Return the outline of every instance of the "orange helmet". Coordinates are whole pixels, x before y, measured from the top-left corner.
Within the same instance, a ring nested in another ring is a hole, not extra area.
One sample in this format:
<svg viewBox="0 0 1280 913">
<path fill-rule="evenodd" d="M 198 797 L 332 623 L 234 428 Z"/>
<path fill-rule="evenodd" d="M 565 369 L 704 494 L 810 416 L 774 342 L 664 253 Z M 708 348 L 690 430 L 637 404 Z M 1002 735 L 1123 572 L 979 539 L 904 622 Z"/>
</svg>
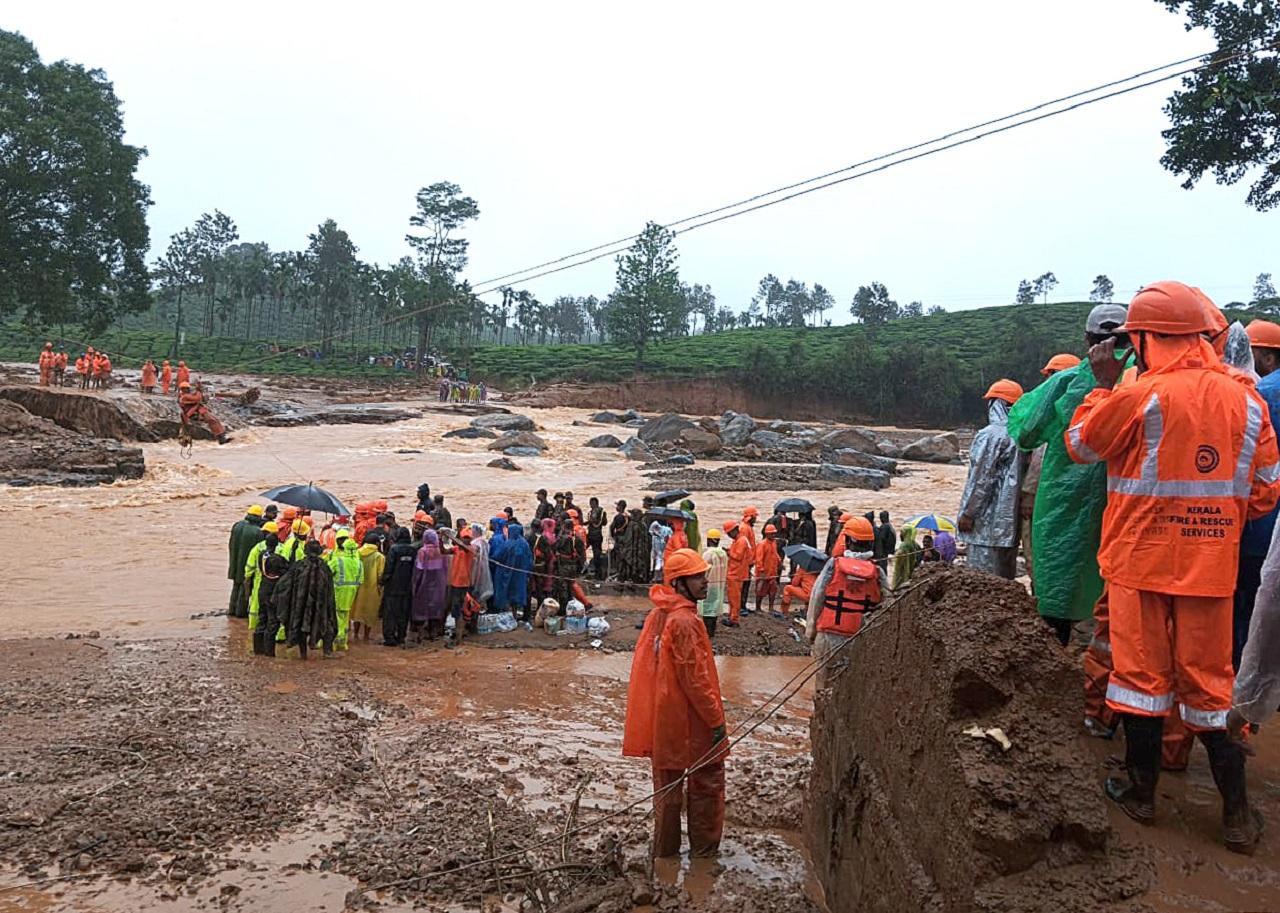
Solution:
<svg viewBox="0 0 1280 913">
<path fill-rule="evenodd" d="M 698 575 L 706 572 L 709 567 L 706 561 L 694 549 L 685 548 L 674 551 L 664 562 L 664 577 L 673 582 L 680 578 Z"/>
<path fill-rule="evenodd" d="M 429 519 L 429 515 L 424 510 L 417 510 L 412 518 L 416 522 L 425 522 Z"/>
<path fill-rule="evenodd" d="M 848 537 L 856 541 L 870 541 L 874 540 L 875 534 L 871 522 L 864 517 L 859 516 L 851 519 L 844 524 L 843 531 Z"/>
<path fill-rule="evenodd" d="M 1165 280 L 1147 286 L 1140 290 L 1129 305 L 1126 322 L 1118 331 L 1127 333 L 1144 331 L 1168 335 L 1190 335 L 1200 333 L 1215 333 L 1220 313 L 1214 305 L 1212 309 L 1219 316 L 1214 316 L 1205 304 L 1213 305 L 1204 293 L 1181 282 Z"/>
<path fill-rule="evenodd" d="M 985 400 L 998 399 L 1012 406 L 1023 394 L 1023 388 L 1017 382 L 1007 379 L 1000 379 L 991 385 L 984 396 Z"/>
<path fill-rule="evenodd" d="M 730 520 L 724 523 L 722 527 L 725 533 L 727 534 L 738 529 L 739 525 L 738 521 Z"/>
<path fill-rule="evenodd" d="M 1252 346 L 1262 348 L 1269 348 L 1280 349 L 1280 326 L 1272 322 L 1260 320 L 1254 320 L 1245 328 Z"/>
<path fill-rule="evenodd" d="M 51 341 L 47 341 L 44 346 L 46 348 L 51 349 L 53 348 L 53 344 Z"/>
<path fill-rule="evenodd" d="M 850 513 L 845 512 L 840 514 L 838 518 L 838 523 L 844 524 L 855 518 L 854 515 Z"/>
<path fill-rule="evenodd" d="M 743 516 L 744 519 L 753 519 L 758 518 L 759 514 L 758 509 L 752 505 L 744 509 Z"/>
<path fill-rule="evenodd" d="M 766 534 L 772 533 L 776 533 L 777 529 L 775 525 L 771 523 L 764 525 L 763 532 Z"/>
<path fill-rule="evenodd" d="M 1081 360 L 1079 357 L 1068 353 L 1061 353 L 1052 357 L 1040 371 L 1043 376 L 1049 376 L 1053 373 L 1070 369 L 1080 364 Z"/>
<path fill-rule="evenodd" d="M 185 367 L 185 361 L 181 360 L 178 363 L 180 367 Z"/>
</svg>

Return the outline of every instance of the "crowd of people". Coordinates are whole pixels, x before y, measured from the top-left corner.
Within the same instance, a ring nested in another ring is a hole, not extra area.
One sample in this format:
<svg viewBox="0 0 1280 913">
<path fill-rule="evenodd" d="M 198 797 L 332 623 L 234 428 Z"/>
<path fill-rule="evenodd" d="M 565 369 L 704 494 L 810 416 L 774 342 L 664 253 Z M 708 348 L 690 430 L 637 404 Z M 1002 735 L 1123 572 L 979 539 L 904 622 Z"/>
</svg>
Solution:
<svg viewBox="0 0 1280 913">
<path fill-rule="evenodd" d="M 179 359 L 176 368 L 166 358 L 158 368 L 153 359 L 147 358 L 141 367 L 139 387 L 144 395 L 176 395 L 183 429 L 188 436 L 190 427 L 196 424 L 204 424 L 220 445 L 230 440 L 225 427 L 208 407 L 208 396 L 200 380 L 193 381 L 190 370 L 185 361 Z M 87 345 L 85 351 L 73 362 L 79 388 L 85 390 L 104 390 L 112 385 L 112 363 L 109 354 Z M 66 349 L 55 351 L 52 343 L 47 341 L 38 358 L 40 386 L 68 386 L 66 375 L 68 360 Z"/>
<path fill-rule="evenodd" d="M 1083 333 L 1088 359 L 1060 354 L 1043 367 L 1044 382 L 1028 393 L 1010 380 L 997 381 L 987 392 L 988 423 L 974 438 L 958 519 L 970 566 L 1013 579 L 1020 547 L 1040 615 L 1065 647 L 1077 624 L 1092 617 L 1094 626 L 1085 654 L 1085 731 L 1105 739 L 1124 729 L 1126 776 L 1108 779 L 1106 793 L 1143 825 L 1155 821 L 1156 787 L 1161 770 L 1185 770 L 1196 738 L 1204 745 L 1223 803 L 1223 840 L 1231 851 L 1253 853 L 1263 824 L 1247 798 L 1245 775 L 1248 733 L 1280 705 L 1280 549 L 1271 547 L 1280 490 L 1280 461 L 1273 424 L 1280 414 L 1280 325 L 1264 321 L 1232 326 L 1205 293 L 1179 282 L 1158 282 L 1141 290 L 1128 307 L 1100 304 L 1089 314 Z"/>
<path fill-rule="evenodd" d="M 708 529 L 692 501 L 616 503 L 610 517 L 594 496 L 580 509 L 572 492 L 539 492 L 527 527 L 509 506 L 482 524 L 453 519 L 442 496 L 421 485 L 412 519 L 403 527 L 382 500 L 318 527 L 304 511 L 253 508 L 231 533 L 232 613 L 250 616 L 256 650 L 271 654 L 278 642 L 331 653 L 380 626 L 383 644 L 394 647 L 447 635 L 455 644 L 482 613 L 506 612 L 532 626 L 589 606 L 588 581 L 610 579 L 623 589 L 647 586 L 651 604 L 636 648 L 629 685 L 624 754 L 651 759 L 655 785 L 655 853 L 679 852 L 682 809 L 695 855 L 716 853 L 723 825 L 725 726 L 711 643 L 721 626 L 734 628 L 753 611 L 795 620 L 820 660 L 842 651 L 874 612 L 925 563 L 963 560 L 973 569 L 1012 579 L 1026 573 L 1048 636 L 1069 649 L 1080 622 L 1093 619 L 1092 636 L 1084 652 L 1086 732 L 1104 738 L 1124 733 L 1126 776 L 1107 779 L 1105 793 L 1140 824 L 1154 823 L 1159 771 L 1184 767 L 1196 738 L 1204 745 L 1223 803 L 1223 841 L 1233 852 L 1254 853 L 1263 824 L 1246 796 L 1245 764 L 1250 732 L 1280 706 L 1280 549 L 1271 548 L 1280 491 L 1280 455 L 1272 423 L 1280 406 L 1280 324 L 1231 325 L 1204 293 L 1178 282 L 1144 287 L 1129 306 L 1099 305 L 1082 328 L 1086 360 L 1063 352 L 1044 365 L 1044 382 L 1028 392 L 1010 379 L 997 380 L 985 393 L 988 423 L 976 433 L 955 524 L 895 529 L 886 512 L 856 514 L 832 505 L 821 550 L 813 509 L 781 510 L 762 522 L 756 507 Z"/>
</svg>

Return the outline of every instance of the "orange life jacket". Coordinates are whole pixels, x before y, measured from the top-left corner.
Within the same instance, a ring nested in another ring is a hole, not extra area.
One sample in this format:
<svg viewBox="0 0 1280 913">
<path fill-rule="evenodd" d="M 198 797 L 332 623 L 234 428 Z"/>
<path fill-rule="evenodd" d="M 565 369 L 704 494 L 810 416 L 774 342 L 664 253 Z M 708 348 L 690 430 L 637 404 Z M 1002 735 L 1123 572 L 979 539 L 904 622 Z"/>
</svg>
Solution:
<svg viewBox="0 0 1280 913">
<path fill-rule="evenodd" d="M 851 636 L 857 633 L 863 623 L 863 615 L 881 602 L 881 592 L 878 569 L 872 561 L 854 558 L 842 557 L 837 559 L 834 573 L 824 595 L 823 605 L 816 626 L 819 632 Z"/>
</svg>

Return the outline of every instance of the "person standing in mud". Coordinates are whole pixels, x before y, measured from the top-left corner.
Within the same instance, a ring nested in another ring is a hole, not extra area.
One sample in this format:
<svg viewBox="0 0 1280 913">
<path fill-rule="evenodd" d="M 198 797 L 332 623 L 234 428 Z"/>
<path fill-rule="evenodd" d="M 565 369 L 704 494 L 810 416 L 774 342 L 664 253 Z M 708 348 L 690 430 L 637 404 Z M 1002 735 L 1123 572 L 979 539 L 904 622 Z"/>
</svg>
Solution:
<svg viewBox="0 0 1280 913">
<path fill-rule="evenodd" d="M 587 536 L 587 543 L 591 552 L 590 566 L 592 577 L 597 580 L 603 580 L 605 575 L 604 538 L 604 530 L 607 519 L 606 514 L 597 497 L 590 497 L 589 502 L 589 507 L 586 520 Z"/>
<path fill-rule="evenodd" d="M 147 358 L 141 368 L 141 375 L 140 386 L 142 393 L 150 395 L 155 393 L 157 372 L 156 367 L 151 359 Z"/>
<path fill-rule="evenodd" d="M 169 395 L 172 385 L 173 373 L 171 364 L 168 359 L 163 359 L 160 375 L 161 387 L 161 395 Z"/>
<path fill-rule="evenodd" d="M 710 637 L 714 637 L 718 621 L 724 609 L 727 579 L 728 554 L 721 546 L 721 530 L 713 528 L 706 533 L 707 547 L 702 556 L 708 567 L 707 575 L 708 587 L 706 596 L 698 602 L 698 612 Z"/>
<path fill-rule="evenodd" d="M 516 522 L 512 522 L 507 529 L 507 545 L 503 552 L 503 563 L 507 565 L 506 590 L 506 604 L 517 617 L 532 618 L 529 608 L 529 577 L 533 567 L 533 553 L 522 526 Z"/>
<path fill-rule="evenodd" d="M 532 550 L 533 556 L 533 586 L 530 595 L 532 606 L 529 612 L 530 616 L 543 599 L 549 598 L 552 594 L 556 569 L 556 522 L 552 517 L 546 517 L 540 521 L 540 532 L 537 536 Z"/>
<path fill-rule="evenodd" d="M 385 558 L 380 551 L 376 541 L 367 541 L 359 546 L 358 553 L 363 571 L 363 580 L 357 592 L 351 611 L 353 639 L 360 639 L 367 642 L 375 624 L 379 620 L 382 602 L 382 577 L 385 566 Z"/>
<path fill-rule="evenodd" d="M 413 591 L 413 575 L 417 549 L 411 541 L 410 531 L 405 528 L 397 528 L 394 544 L 388 549 L 382 579 L 383 599 L 382 625 L 384 646 L 399 647 L 404 645 L 410 616 Z"/>
<path fill-rule="evenodd" d="M 843 510 L 835 505 L 828 507 L 829 526 L 824 551 L 826 555 L 831 555 L 837 539 L 842 531 L 843 524 L 840 518 L 843 514 Z"/>
<path fill-rule="evenodd" d="M 627 501 L 620 500 L 615 503 L 615 514 L 612 518 L 609 525 L 610 546 L 609 563 L 609 574 L 614 577 L 619 576 L 619 552 L 625 529 L 629 521 L 627 513 Z"/>
<path fill-rule="evenodd" d="M 727 595 L 729 606 L 729 618 L 723 622 L 726 627 L 735 628 L 739 626 L 743 609 L 747 601 L 751 578 L 752 565 L 754 558 L 753 550 L 749 540 L 743 534 L 738 521 L 728 521 L 723 526 L 724 533 L 732 540 L 728 550 L 727 585 Z"/>
<path fill-rule="evenodd" d="M 651 581 L 650 563 L 651 557 L 651 543 L 649 534 L 644 524 L 642 509 L 630 509 L 626 524 L 622 529 L 617 548 L 618 564 L 617 576 L 620 582 L 628 585 L 647 584 Z"/>
<path fill-rule="evenodd" d="M 1010 410 L 1023 394 L 1021 386 L 1012 380 L 1002 379 L 993 383 L 984 396 L 989 423 L 975 435 L 970 451 L 970 466 L 960 503 L 957 527 L 968 544 L 969 567 L 1012 580 L 1017 576 L 1016 562 L 1020 531 L 1018 504 L 1024 459 L 1008 432 L 1008 418 Z"/>
<path fill-rule="evenodd" d="M 433 508 L 430 512 L 434 522 L 435 530 L 442 530 L 451 528 L 453 524 L 453 519 L 450 511 L 445 505 L 445 499 L 443 494 L 435 494 L 433 500 Z"/>
<path fill-rule="evenodd" d="M 540 527 L 541 522 L 546 519 L 551 517 L 553 512 L 553 507 L 548 501 L 548 494 L 546 489 L 539 489 L 536 493 L 537 502 L 534 517 L 534 523 L 535 527 Z"/>
<path fill-rule="evenodd" d="M 244 579 L 244 569 L 250 552 L 262 541 L 263 509 L 261 505 L 256 504 L 249 506 L 243 519 L 237 521 L 231 529 L 228 545 L 229 558 L 228 577 L 232 582 L 229 604 L 227 613 L 229 617 L 246 618 L 249 613 L 249 596 Z"/>
<path fill-rule="evenodd" d="M 555 545 L 555 579 L 553 589 L 553 596 L 561 606 L 567 606 L 570 600 L 575 598 L 574 587 L 582 573 L 586 562 L 586 546 L 584 540 L 574 532 L 571 518 L 566 518 L 561 524 Z"/>
<path fill-rule="evenodd" d="M 844 551 L 828 560 L 813 587 L 806 616 L 805 635 L 815 658 L 822 660 L 837 651 L 861 629 L 865 615 L 879 605 L 890 587 L 884 565 L 874 561 L 875 530 L 865 518 L 860 517 L 848 522 Z M 817 679 L 820 688 L 826 671 Z"/>
<path fill-rule="evenodd" d="M 445 535 L 452 545 L 451 556 L 448 573 L 448 610 L 455 622 L 453 640 L 448 646 L 455 646 L 461 643 L 466 631 L 468 620 L 466 611 L 467 601 L 471 594 L 472 569 L 478 553 L 471 543 L 473 536 L 470 527 L 464 527 L 456 536 L 451 531 Z"/>
<path fill-rule="evenodd" d="M 669 563 L 671 585 L 655 585 L 649 590 L 654 609 L 649 612 L 634 652 L 629 682 L 622 756 L 650 758 L 654 790 L 654 832 L 652 854 L 660 858 L 678 855 L 682 846 L 681 813 L 686 804 L 690 852 L 693 857 L 716 856 L 722 839 L 725 809 L 725 759 L 728 753 L 725 716 L 713 652 L 707 631 L 697 613 L 697 602 L 708 597 L 707 564 L 697 552 L 686 548 L 673 554 Z"/>
<path fill-rule="evenodd" d="M 54 384 L 59 387 L 65 386 L 66 382 L 66 370 L 68 366 L 69 356 L 64 347 L 60 349 L 55 356 L 53 378 Z"/>
<path fill-rule="evenodd" d="M 297 646 L 302 659 L 306 660 L 309 649 L 321 644 L 325 657 L 332 656 L 338 628 L 333 575 L 322 557 L 323 548 L 318 541 L 310 540 L 306 544 L 302 560 L 291 562 L 287 570 L 277 583 L 273 597 L 276 612 L 286 631 L 286 646 Z"/>
<path fill-rule="evenodd" d="M 430 641 L 444 635 L 448 584 L 448 558 L 441 548 L 438 534 L 430 529 L 425 532 L 422 545 L 417 554 L 412 577 L 412 622 L 418 643 L 422 641 L 424 635 Z"/>
</svg>

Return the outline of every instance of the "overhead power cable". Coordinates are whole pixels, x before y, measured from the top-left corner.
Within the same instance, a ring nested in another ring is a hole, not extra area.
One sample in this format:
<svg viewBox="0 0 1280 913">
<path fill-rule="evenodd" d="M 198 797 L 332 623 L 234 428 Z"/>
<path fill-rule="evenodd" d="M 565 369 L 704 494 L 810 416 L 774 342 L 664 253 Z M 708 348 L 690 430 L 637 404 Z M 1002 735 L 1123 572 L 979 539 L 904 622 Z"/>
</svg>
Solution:
<svg viewBox="0 0 1280 913">
<path fill-rule="evenodd" d="M 757 202 L 771 196 L 793 190 L 902 154 L 915 151 L 937 143 L 941 143 L 960 135 L 982 129 L 1039 111 L 1051 106 L 1073 100 L 1130 82 L 1175 67 L 1211 56 L 1216 52 L 1210 52 L 1174 61 L 1096 86 L 1053 99 L 1024 109 L 960 129 L 812 177 L 750 196 L 741 200 L 662 224 L 669 229 Z M 546 267 L 556 265 L 571 259 L 632 242 L 640 235 L 634 234 L 540 263 L 521 270 L 477 282 L 476 287 L 494 285 Z M 1168 78 L 1182 74 L 1171 74 Z"/>
<path fill-rule="evenodd" d="M 1007 115 L 944 134 L 932 140 L 913 144 L 846 167 L 778 188 L 669 223 L 666 227 L 681 226 L 674 233 L 679 235 L 763 209 L 920 159 L 1067 113 L 1263 51 L 1274 51 L 1280 41 L 1255 47 L 1250 44 L 1223 56 L 1222 49 L 1175 61 L 1036 105 Z M 471 290 L 477 296 L 492 294 L 514 277 L 526 282 L 579 267 L 624 252 L 637 236 L 633 235 L 478 283 Z M 400 312 L 374 326 L 390 325 L 425 313 L 454 306 L 452 301 Z M 313 340 L 234 366 L 242 368 L 317 344 L 320 340 Z M 1205 58 L 1207 62 L 1130 85 L 1135 80 Z M 361 326 L 331 336 L 330 341 L 367 331 L 369 327 Z M 876 167 L 861 171 L 856 170 L 872 164 Z M 1065 102 L 1074 102 L 1064 107 L 1053 107 Z"/>
</svg>

